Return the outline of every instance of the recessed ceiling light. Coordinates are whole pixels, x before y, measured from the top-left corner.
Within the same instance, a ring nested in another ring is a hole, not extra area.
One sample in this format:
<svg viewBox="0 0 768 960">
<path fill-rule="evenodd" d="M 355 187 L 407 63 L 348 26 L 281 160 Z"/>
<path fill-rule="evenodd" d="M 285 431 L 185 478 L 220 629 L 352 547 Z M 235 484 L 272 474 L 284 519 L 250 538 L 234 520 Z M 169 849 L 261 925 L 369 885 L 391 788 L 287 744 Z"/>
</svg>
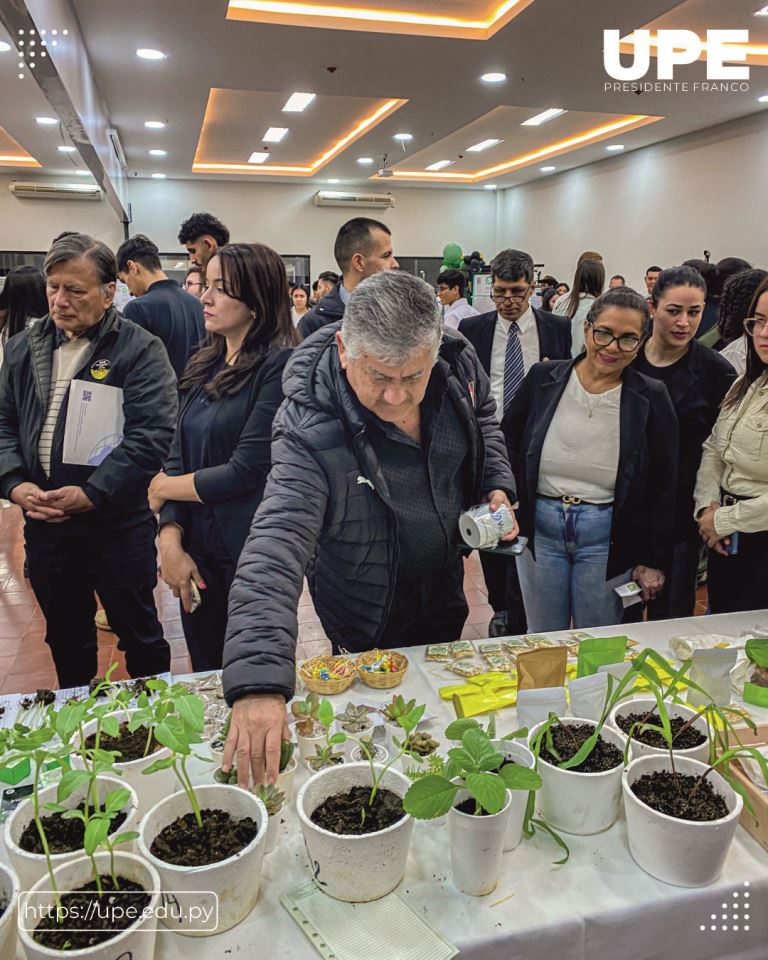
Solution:
<svg viewBox="0 0 768 960">
<path fill-rule="evenodd" d="M 332 178 L 327 181 L 330 184 L 337 184 L 341 181 L 338 180 L 340 179 Z"/>
<path fill-rule="evenodd" d="M 306 93 L 296 92 L 290 96 L 283 108 L 283 112 L 301 112 L 314 100 L 316 95 L 312 93 Z"/>
<path fill-rule="evenodd" d="M 436 171 L 442 169 L 447 166 L 452 164 L 454 162 L 451 160 L 441 160 L 431 164 L 426 167 L 426 170 L 431 171 Z"/>
<path fill-rule="evenodd" d="M 485 150 L 502 142 L 500 139 L 487 139 L 467 148 L 467 152 L 480 152 Z"/>
<path fill-rule="evenodd" d="M 496 184 L 487 184 L 483 186 L 485 190 L 494 191 L 498 188 Z"/>
<path fill-rule="evenodd" d="M 76 147 L 68 145 L 59 145 L 57 149 L 59 152 L 66 153 L 71 153 L 75 152 Z"/>
<path fill-rule="evenodd" d="M 269 157 L 269 153 L 261 151 L 254 151 L 250 156 L 248 161 L 249 163 L 258 164 L 264 163 Z"/>
<path fill-rule="evenodd" d="M 41 125 L 55 125 L 59 122 L 57 119 L 50 117 L 36 117 L 36 122 Z"/>
<path fill-rule="evenodd" d="M 499 83 L 503 82 L 507 80 L 506 74 L 499 72 L 491 72 L 482 75 L 480 79 L 484 82 L 489 83 Z"/>
<path fill-rule="evenodd" d="M 768 95 L 763 95 L 758 98 L 758 102 L 768 102 Z"/>
<path fill-rule="evenodd" d="M 136 50 L 136 55 L 140 58 L 150 60 L 162 60 L 168 56 L 162 51 L 150 48 L 140 48 Z"/>
<path fill-rule="evenodd" d="M 89 170 L 85 170 L 79 169 L 75 171 L 75 174 L 79 176 L 90 176 L 91 174 Z"/>
<path fill-rule="evenodd" d="M 621 151 L 625 148 L 623 144 L 611 144 L 606 147 L 606 150 L 610 152 L 616 152 Z"/>
<path fill-rule="evenodd" d="M 167 155 L 167 151 L 163 149 L 149 149 L 149 155 L 157 157 L 163 157 Z"/>
<path fill-rule="evenodd" d="M 149 129 L 160 129 L 164 128 L 166 124 L 164 122 L 156 120 L 149 120 L 144 122 L 144 126 Z"/>
<path fill-rule="evenodd" d="M 374 160 L 370 157 L 361 157 L 357 159 L 357 163 L 363 165 L 368 165 L 373 164 Z"/>
<path fill-rule="evenodd" d="M 551 165 L 546 165 L 548 166 L 543 166 L 539 169 L 543 172 L 551 172 L 555 171 L 558 167 Z"/>
<path fill-rule="evenodd" d="M 262 139 L 264 143 L 277 143 L 281 142 L 288 132 L 288 128 L 276 127 L 269 127 Z"/>
<path fill-rule="evenodd" d="M 11 48 L 10 44 L 4 41 L 0 41 L 0 52 L 6 52 L 10 50 Z"/>
<path fill-rule="evenodd" d="M 561 108 L 551 108 L 521 123 L 521 125 L 536 126 L 543 124 L 567 112 Z"/>
<path fill-rule="evenodd" d="M 164 173 L 152 173 L 150 178 L 157 179 L 164 179 L 166 178 L 166 174 Z"/>
<path fill-rule="evenodd" d="M 755 11 L 754 15 L 757 16 L 768 16 L 768 6 L 765 6 Z"/>
<path fill-rule="evenodd" d="M 409 133 L 396 133 L 393 138 L 400 141 L 409 141 L 413 139 L 413 135 Z"/>
</svg>

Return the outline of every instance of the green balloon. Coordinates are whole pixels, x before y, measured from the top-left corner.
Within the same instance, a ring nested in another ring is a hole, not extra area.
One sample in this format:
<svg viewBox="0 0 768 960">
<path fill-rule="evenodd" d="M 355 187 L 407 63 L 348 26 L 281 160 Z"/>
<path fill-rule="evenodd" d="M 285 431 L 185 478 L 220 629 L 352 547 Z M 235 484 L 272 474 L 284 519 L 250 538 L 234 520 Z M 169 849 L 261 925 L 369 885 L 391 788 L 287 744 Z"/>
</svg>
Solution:
<svg viewBox="0 0 768 960">
<path fill-rule="evenodd" d="M 443 252 L 443 263 L 448 266 L 445 268 L 456 268 L 462 262 L 463 254 L 462 249 L 457 243 L 449 243 L 445 245 Z"/>
</svg>

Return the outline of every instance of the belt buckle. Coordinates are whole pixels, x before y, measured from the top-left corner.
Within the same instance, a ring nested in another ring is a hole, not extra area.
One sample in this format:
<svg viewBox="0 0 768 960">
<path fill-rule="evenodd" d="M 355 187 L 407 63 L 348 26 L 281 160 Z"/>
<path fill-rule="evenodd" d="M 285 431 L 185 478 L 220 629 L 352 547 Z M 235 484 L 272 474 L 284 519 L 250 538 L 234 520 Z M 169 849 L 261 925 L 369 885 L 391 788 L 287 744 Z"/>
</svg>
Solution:
<svg viewBox="0 0 768 960">
<path fill-rule="evenodd" d="M 577 505 L 582 503 L 582 499 L 580 497 L 565 495 L 561 499 L 564 504 L 568 506 L 571 505 Z"/>
</svg>

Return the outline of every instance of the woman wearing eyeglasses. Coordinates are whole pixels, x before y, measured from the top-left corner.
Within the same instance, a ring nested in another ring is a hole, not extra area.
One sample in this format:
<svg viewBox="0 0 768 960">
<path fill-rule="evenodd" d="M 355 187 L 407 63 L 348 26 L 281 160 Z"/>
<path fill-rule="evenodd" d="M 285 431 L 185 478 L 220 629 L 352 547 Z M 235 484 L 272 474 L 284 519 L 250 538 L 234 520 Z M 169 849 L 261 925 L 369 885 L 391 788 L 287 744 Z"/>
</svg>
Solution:
<svg viewBox="0 0 768 960">
<path fill-rule="evenodd" d="M 649 302 L 654 332 L 640 349 L 633 368 L 665 384 L 676 412 L 679 430 L 679 458 L 673 553 L 670 567 L 665 571 L 666 579 L 664 590 L 648 607 L 648 618 L 653 620 L 691 616 L 694 612 L 697 574 L 702 542 L 692 515 L 694 489 L 702 454 L 702 445 L 709 435 L 718 416 L 720 404 L 736 378 L 736 372 L 728 361 L 695 339 L 704 315 L 707 288 L 703 276 L 693 267 L 684 265 L 660 271 Z"/>
<path fill-rule="evenodd" d="M 644 298 L 625 287 L 605 292 L 593 305 L 584 324 L 584 352 L 573 361 L 543 362 L 532 366 L 502 423 L 518 487 L 520 531 L 530 540 L 518 566 L 530 632 L 608 625 L 621 621 L 623 605 L 614 588 L 635 579 L 647 601 L 657 595 L 664 585 L 664 569 L 671 553 L 678 452 L 677 421 L 666 388 L 630 367 L 646 335 L 649 319 Z"/>
<path fill-rule="evenodd" d="M 714 613 L 750 610 L 766 606 L 766 566 L 768 562 L 768 283 L 768 279 L 759 286 L 752 301 L 749 318 L 743 321 L 748 340 L 746 370 L 729 391 L 711 435 L 705 443 L 695 489 L 695 513 L 701 534 L 709 548 L 708 565 L 708 590 L 710 610 Z"/>
</svg>

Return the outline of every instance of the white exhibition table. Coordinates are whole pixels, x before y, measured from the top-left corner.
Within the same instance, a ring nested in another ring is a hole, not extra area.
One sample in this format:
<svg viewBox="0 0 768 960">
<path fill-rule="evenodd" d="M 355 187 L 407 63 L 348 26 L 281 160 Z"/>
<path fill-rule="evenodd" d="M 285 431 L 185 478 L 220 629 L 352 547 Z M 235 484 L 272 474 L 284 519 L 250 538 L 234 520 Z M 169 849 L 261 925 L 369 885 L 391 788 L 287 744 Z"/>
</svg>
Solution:
<svg viewBox="0 0 768 960">
<path fill-rule="evenodd" d="M 764 960 L 768 957 L 768 853 L 740 826 L 720 880 L 712 886 L 696 889 L 677 888 L 658 882 L 640 870 L 629 855 L 624 817 L 605 833 L 591 837 L 564 836 L 572 854 L 566 865 L 552 864 L 563 854 L 543 833 L 503 856 L 502 878 L 496 891 L 483 899 L 462 895 L 452 884 L 447 830 L 444 825 L 416 822 L 406 873 L 398 892 L 445 938 L 456 945 L 465 960 Z M 155 960 L 224 960 L 238 956 L 271 960 L 315 960 L 319 955 L 278 901 L 281 894 L 307 883 L 312 878 L 294 804 L 283 810 L 278 848 L 264 860 L 259 901 L 247 919 L 230 931 L 207 938 L 188 938 L 159 928 Z M 589 629 L 594 636 L 627 635 L 668 655 L 670 637 L 714 633 L 736 636 L 758 625 L 768 631 L 768 609 L 754 612 Z M 426 703 L 430 721 L 425 725 L 440 741 L 446 724 L 454 718 L 452 707 L 437 696 L 438 686 L 462 681 L 439 664 L 424 662 L 424 648 L 407 649 L 411 667 L 398 692 Z M 342 705 L 348 700 L 389 701 L 393 692 L 373 690 L 358 683 L 333 701 Z M 513 707 L 497 713 L 499 735 L 517 728 Z M 735 902 L 752 905 L 748 922 L 742 908 L 734 920 Z M 756 719 L 768 722 L 768 712 L 749 707 Z M 296 790 L 309 775 L 299 763 Z M 565 641 L 568 634 L 547 634 Z"/>
</svg>

